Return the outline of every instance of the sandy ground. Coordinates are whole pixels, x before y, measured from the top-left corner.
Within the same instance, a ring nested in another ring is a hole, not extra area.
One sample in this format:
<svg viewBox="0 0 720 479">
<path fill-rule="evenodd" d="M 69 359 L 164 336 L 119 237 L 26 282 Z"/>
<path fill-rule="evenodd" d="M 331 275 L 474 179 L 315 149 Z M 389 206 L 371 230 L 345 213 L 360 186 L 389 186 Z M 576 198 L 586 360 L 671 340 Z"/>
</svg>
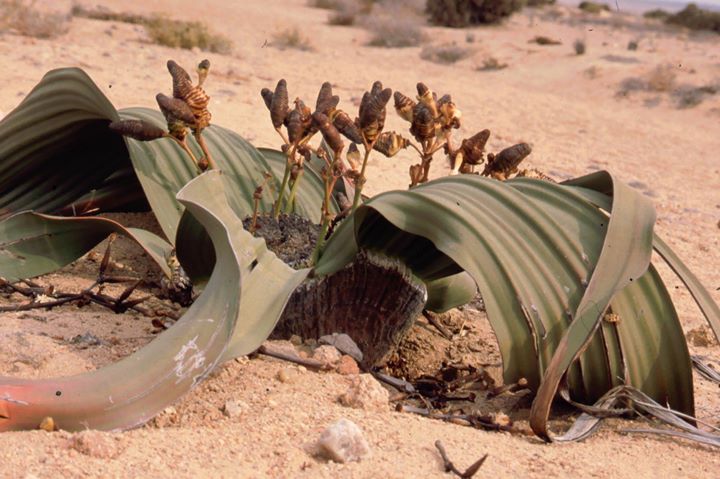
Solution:
<svg viewBox="0 0 720 479">
<path fill-rule="evenodd" d="M 170 86 L 164 63 L 169 57 L 188 67 L 207 55 L 214 67 L 207 86 L 215 123 L 236 130 L 258 146 L 278 146 L 258 90 L 285 77 L 291 93 L 313 102 L 321 81 L 332 81 L 346 111 L 375 80 L 410 95 L 419 79 L 441 93 L 451 93 L 466 118 L 459 139 L 486 127 L 492 131 L 490 151 L 525 140 L 534 147 L 528 163 L 560 179 L 606 168 L 653 199 L 658 211 L 657 229 L 720 301 L 720 95 L 712 96 L 693 108 L 678 108 L 671 91 L 619 93 L 624 78 L 647 78 L 659 65 L 670 65 L 678 85 L 700 86 L 720 81 L 720 37 L 666 30 L 637 18 L 614 14 L 587 19 L 566 8 L 517 14 L 502 26 L 461 30 L 426 27 L 432 45 L 453 42 L 473 50 L 470 57 L 447 67 L 419 59 L 420 47 L 385 49 L 367 47 L 368 32 L 357 27 L 328 27 L 325 11 L 306 7 L 305 0 L 272 0 L 236 2 L 106 0 L 82 3 L 137 13 L 164 12 L 179 19 L 200 19 L 232 39 L 235 47 L 231 55 L 205 54 L 150 45 L 141 26 L 74 18 L 68 33 L 52 41 L 0 33 L 0 59 L 4 66 L 0 88 L 0 112 L 12 110 L 49 68 L 82 66 L 117 106 L 154 106 L 154 95 Z M 477 477 L 717 477 L 720 466 L 717 450 L 680 441 L 621 434 L 627 423 L 612 422 L 588 442 L 565 445 L 545 445 L 527 435 L 485 432 L 390 411 L 370 412 L 340 406 L 335 399 L 347 386 L 348 378 L 332 373 L 301 372 L 298 380 L 283 384 L 275 376 L 287 364 L 256 358 L 228 363 L 154 424 L 112 437 L 116 453 L 104 458 L 90 457 L 68 447 L 68 434 L 37 431 L 0 434 L 0 475 L 4 477 L 400 477 L 443 477 L 442 466 L 432 442 L 442 438 L 453 460 L 462 469 L 487 452 L 490 456 Z M 36 377 L 88 371 L 128 354 L 152 338 L 151 320 L 136 314 L 114 315 L 96 308 L 61 307 L 50 312 L 4 313 L 0 347 L 0 374 Z M 316 459 L 310 448 L 323 429 L 341 416 L 353 420 L 365 431 L 373 456 L 359 463 L 341 465 Z M 371 193 L 408 186 L 407 169 L 414 160 L 408 152 L 392 160 L 371 159 L 367 189 Z M 677 279 L 661 267 L 686 331 L 702 327 L 704 320 Z M 695 375 L 698 416 L 720 427 L 720 400 L 717 387 Z M 86 259 L 42 280 L 68 289 L 92 283 L 96 262 Z M 280 50 L 267 46 L 276 32 L 297 24 L 313 44 L 314 51 Z M 129 270 L 144 275 L 144 263 L 130 247 L 120 243 L 115 258 Z M 230 420 L 220 412 L 227 399 L 243 401 L 243 414 Z M 98 347 L 71 343 L 72 337 L 89 331 L 106 341 Z M 488 73 L 477 69 L 490 56 L 510 66 Z M 541 46 L 527 42 L 538 34 L 561 40 L 561 46 Z M 690 345 L 693 352 L 720 358 L 716 343 L 710 347 Z M 576 57 L 571 44 L 577 39 L 585 40 L 588 53 Z M 405 130 L 405 125 L 393 114 L 388 115 L 387 129 Z M 478 342 L 493 342 L 488 328 L 477 325 Z M 448 169 L 437 161 L 431 175 L 445 175 Z M 639 41 L 638 50 L 627 50 L 629 40 Z M 484 321 L 478 313 L 471 321 Z"/>
</svg>

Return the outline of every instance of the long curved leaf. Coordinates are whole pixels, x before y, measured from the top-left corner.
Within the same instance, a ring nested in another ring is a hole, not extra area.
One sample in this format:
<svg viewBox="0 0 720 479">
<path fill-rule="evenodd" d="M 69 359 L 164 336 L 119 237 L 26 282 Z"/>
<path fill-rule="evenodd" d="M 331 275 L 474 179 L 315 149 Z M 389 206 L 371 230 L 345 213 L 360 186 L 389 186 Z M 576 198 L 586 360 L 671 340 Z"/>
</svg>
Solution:
<svg viewBox="0 0 720 479">
<path fill-rule="evenodd" d="M 653 242 L 653 246 L 655 250 L 682 281 L 688 289 L 696 303 L 710 325 L 718 341 L 720 341 L 720 306 L 715 303 L 707 289 L 702 285 L 698 279 L 665 241 L 660 238 L 657 234 L 654 234 Z M 606 194 L 579 186 L 575 186 L 574 189 L 576 193 L 601 208 L 608 209 L 612 203 L 612 198 Z"/>
<path fill-rule="evenodd" d="M 339 231 L 342 241 L 331 238 L 318 266 L 323 272 L 335 269 L 335 257 L 360 248 L 376 249 L 402 257 L 416 274 L 427 281 L 444 277 L 464 269 L 479 285 L 503 357 L 505 381 L 512 382 L 524 376 L 534 389 L 540 387 L 541 379 L 557 356 L 555 368 L 564 375 L 567 363 L 569 387 L 574 400 L 594 401 L 623 378 L 664 402 L 691 413 L 693 401 L 686 349 L 674 309 L 655 271 L 642 275 L 648 265 L 653 213 L 651 205 L 624 189 L 616 199 L 613 222 L 626 223 L 625 235 L 635 230 L 639 251 L 631 251 L 637 245 L 607 236 L 609 227 L 608 216 L 569 187 L 528 179 L 503 183 L 476 177 L 465 176 L 438 180 L 406 192 L 389 192 L 372 199 L 352 217 L 356 244 L 347 242 L 348 231 Z M 602 326 L 603 334 L 594 334 L 612 297 L 622 298 L 616 307 L 623 312 L 620 326 Z M 657 345 L 670 346 L 671 358 L 649 376 L 646 362 L 657 356 Z M 602 273 L 608 248 L 621 266 L 611 273 Z M 636 335 L 639 330 L 655 331 L 656 340 L 646 345 Z M 581 331 L 562 341 L 572 324 Z M 546 387 L 554 398 L 555 388 L 551 382 Z M 584 349 L 579 362 L 571 362 Z M 652 317 L 657 311 L 661 318 Z"/>
<path fill-rule="evenodd" d="M 112 233 L 118 233 L 131 239 L 141 246 L 169 278 L 171 274 L 166 261 L 173 247 L 160 237 L 147 231 L 135 228 L 127 228 L 110 219 L 98 217 L 59 217 L 30 212 L 22 212 L 0 221 L 0 276 L 11 282 L 52 272 L 74 261 L 89 251 Z"/>
<path fill-rule="evenodd" d="M 232 241 L 239 260 L 243 279 L 242 288 L 237 290 L 237 294 L 240 299 L 239 319 L 229 345 L 223 356 L 223 361 L 253 352 L 271 333 L 280 317 L 291 294 L 308 275 L 310 269 L 295 270 L 288 266 L 273 253 L 268 250 L 264 240 L 257 238 L 242 228 L 242 224 L 238 218 L 238 227 L 233 230 Z M 222 175 L 214 175 L 212 180 L 196 185 L 194 193 L 206 197 L 218 196 L 223 188 Z M 212 248 L 210 244 L 196 243 L 191 245 L 198 256 L 205 257 L 205 248 Z"/>
<path fill-rule="evenodd" d="M 175 325 L 139 351 L 117 363 L 92 372 L 70 377 L 38 380 L 27 380 L 4 377 L 0 378 L 0 402 L 3 413 L 0 417 L 0 431 L 36 428 L 45 415 L 52 417 L 59 428 L 70 431 L 90 428 L 108 430 L 129 428 L 142 424 L 193 387 L 217 365 L 234 330 L 239 307 L 240 257 L 233 249 L 233 237 L 242 227 L 222 195 L 206 195 L 207 182 L 218 188 L 217 173 L 212 172 L 199 177 L 182 190 L 179 196 L 185 207 L 195 215 L 211 236 L 220 259 L 204 292 L 187 312 Z"/>
<path fill-rule="evenodd" d="M 55 212 L 103 185 L 105 180 L 128 164 L 127 155 L 121 138 L 106 128 L 111 121 L 119 118 L 113 106 L 83 71 L 74 67 L 50 71 L 16 109 L 9 113 L 0 123 L 0 218 L 16 212 L 31 209 L 40 212 Z"/>
</svg>

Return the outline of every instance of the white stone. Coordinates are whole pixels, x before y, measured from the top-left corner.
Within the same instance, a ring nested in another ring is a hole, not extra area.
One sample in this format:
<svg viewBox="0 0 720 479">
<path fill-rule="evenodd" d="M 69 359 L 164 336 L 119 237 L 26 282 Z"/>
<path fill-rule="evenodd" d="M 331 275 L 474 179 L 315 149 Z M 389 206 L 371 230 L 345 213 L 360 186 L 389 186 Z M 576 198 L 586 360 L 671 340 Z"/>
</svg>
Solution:
<svg viewBox="0 0 720 479">
<path fill-rule="evenodd" d="M 369 455 L 370 449 L 361 429 L 354 423 L 347 419 L 343 418 L 338 421 L 327 428 L 322 434 L 317 445 L 320 452 L 323 456 L 335 462 L 342 463 L 358 461 Z"/>
</svg>

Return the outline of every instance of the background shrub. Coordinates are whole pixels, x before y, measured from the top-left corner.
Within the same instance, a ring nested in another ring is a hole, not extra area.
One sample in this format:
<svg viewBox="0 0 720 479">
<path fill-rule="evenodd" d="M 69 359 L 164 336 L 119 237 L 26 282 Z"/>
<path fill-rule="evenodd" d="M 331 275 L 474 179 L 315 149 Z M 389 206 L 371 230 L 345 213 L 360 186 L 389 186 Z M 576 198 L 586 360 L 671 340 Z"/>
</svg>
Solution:
<svg viewBox="0 0 720 479">
<path fill-rule="evenodd" d="M 526 4 L 525 0 L 428 0 L 426 4 L 426 11 L 432 24 L 459 28 L 475 24 L 488 24 L 495 23 L 519 10 Z"/>
</svg>

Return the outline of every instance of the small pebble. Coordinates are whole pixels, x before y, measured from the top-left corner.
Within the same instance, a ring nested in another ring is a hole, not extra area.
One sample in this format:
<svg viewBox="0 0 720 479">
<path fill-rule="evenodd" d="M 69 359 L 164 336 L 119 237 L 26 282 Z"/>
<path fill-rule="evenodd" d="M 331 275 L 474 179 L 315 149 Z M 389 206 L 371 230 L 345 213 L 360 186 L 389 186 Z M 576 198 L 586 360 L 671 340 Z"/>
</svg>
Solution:
<svg viewBox="0 0 720 479">
<path fill-rule="evenodd" d="M 360 370 L 356 361 L 351 356 L 347 355 L 343 355 L 336 368 L 338 373 L 342 375 L 356 375 L 360 374 Z"/>
<path fill-rule="evenodd" d="M 365 457 L 370 453 L 370 449 L 361 429 L 354 423 L 347 419 L 343 418 L 338 421 L 327 428 L 322 434 L 317 444 L 320 454 L 324 457 L 335 462 L 344 463 L 355 461 L 359 461 Z"/>
<path fill-rule="evenodd" d="M 227 417 L 231 418 L 235 418 L 243 414 L 243 413 L 247 408 L 247 404 L 242 401 L 238 400 L 229 400 L 225 402 L 223 408 L 223 412 Z"/>
<path fill-rule="evenodd" d="M 313 354 L 312 359 L 319 361 L 323 363 L 328 366 L 332 367 L 339 362 L 341 358 L 341 354 L 335 347 L 327 345 L 323 345 L 316 348 Z"/>
<path fill-rule="evenodd" d="M 342 353 L 350 356 L 358 362 L 362 362 L 363 358 L 363 353 L 349 335 L 342 333 L 340 334 L 334 333 L 331 335 L 326 335 L 319 338 L 318 343 L 333 346 Z"/>
<path fill-rule="evenodd" d="M 38 426 L 39 429 L 49 432 L 52 432 L 56 430 L 54 420 L 53 418 L 48 416 L 43 418 Z"/>
<path fill-rule="evenodd" d="M 351 383 L 346 392 L 340 395 L 339 402 L 344 406 L 371 411 L 387 411 L 389 402 L 389 393 L 371 374 L 361 374 L 353 377 Z"/>
<path fill-rule="evenodd" d="M 289 383 L 294 382 L 298 375 L 298 373 L 296 369 L 290 367 L 286 367 L 277 372 L 277 378 L 280 382 L 285 383 Z"/>
</svg>

